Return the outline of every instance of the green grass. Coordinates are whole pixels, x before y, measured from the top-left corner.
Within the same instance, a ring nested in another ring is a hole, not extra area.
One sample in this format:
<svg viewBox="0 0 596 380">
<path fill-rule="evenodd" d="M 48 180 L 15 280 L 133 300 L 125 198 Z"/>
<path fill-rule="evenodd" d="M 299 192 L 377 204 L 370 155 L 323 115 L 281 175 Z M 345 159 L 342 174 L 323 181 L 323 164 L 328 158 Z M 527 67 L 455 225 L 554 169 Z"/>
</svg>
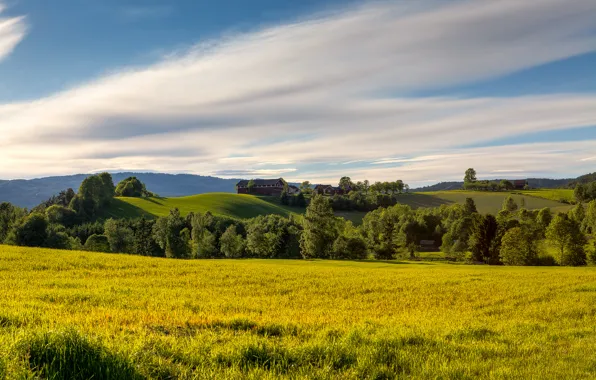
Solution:
<svg viewBox="0 0 596 380">
<path fill-rule="evenodd" d="M 85 378 L 94 373 L 94 379 L 113 378 L 191 379 L 196 378 L 219 379 L 366 379 L 407 378 L 424 379 L 534 379 L 538 378 L 593 379 L 596 373 L 596 299 L 596 268 L 534 267 L 495 267 L 425 263 L 258 260 L 180 260 L 0 246 L 0 378 Z"/>
<path fill-rule="evenodd" d="M 535 190 L 520 191 L 521 194 L 536 197 L 547 199 L 559 202 L 565 202 L 570 203 L 574 202 L 574 196 L 573 194 L 574 190 L 570 189 L 533 189 Z"/>
<path fill-rule="evenodd" d="M 501 210 L 504 199 L 511 195 L 520 207 L 523 200 L 527 209 L 532 210 L 547 207 L 555 212 L 559 211 L 563 212 L 569 210 L 571 206 L 563 203 L 542 197 L 538 197 L 533 194 L 522 195 L 514 193 L 501 192 L 457 191 L 443 191 L 407 194 L 399 198 L 401 203 L 409 205 L 414 208 L 425 207 L 437 207 L 443 204 L 465 203 L 465 199 L 469 197 L 475 201 L 478 211 L 482 213 L 490 213 L 495 214 Z"/>
<path fill-rule="evenodd" d="M 116 198 L 114 203 L 109 209 L 102 211 L 102 217 L 131 218 L 143 216 L 150 217 L 158 217 L 167 216 L 171 209 L 178 208 L 183 216 L 191 212 L 205 212 L 209 211 L 214 214 L 234 218 L 245 219 L 268 214 L 275 214 L 285 216 L 289 216 L 291 212 L 289 208 L 273 203 L 251 195 L 224 193 L 210 193 L 184 197 L 161 198 L 130 198 L 124 197 Z"/>
</svg>

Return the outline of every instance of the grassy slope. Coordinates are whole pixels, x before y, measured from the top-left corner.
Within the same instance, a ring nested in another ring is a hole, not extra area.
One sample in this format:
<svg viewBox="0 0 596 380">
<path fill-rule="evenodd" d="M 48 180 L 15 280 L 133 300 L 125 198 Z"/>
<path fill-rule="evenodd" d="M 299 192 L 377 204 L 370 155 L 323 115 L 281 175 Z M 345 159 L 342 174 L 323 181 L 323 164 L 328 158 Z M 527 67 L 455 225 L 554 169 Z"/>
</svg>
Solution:
<svg viewBox="0 0 596 380">
<path fill-rule="evenodd" d="M 526 195 L 547 199 L 559 202 L 563 201 L 569 203 L 574 201 L 573 189 L 533 189 L 535 190 L 522 191 L 519 193 Z"/>
<path fill-rule="evenodd" d="M 275 214 L 287 216 L 291 213 L 291 209 L 264 200 L 258 197 L 226 193 L 210 193 L 185 197 L 167 198 L 117 198 L 113 206 L 103 212 L 102 217 L 139 217 L 144 215 L 148 217 L 156 217 L 167 216 L 171 209 L 178 208 L 183 216 L 191 212 L 211 212 L 218 215 L 244 219 L 266 214 Z"/>
<path fill-rule="evenodd" d="M 539 209 L 547 207 L 554 211 L 567 211 L 571 206 L 560 202 L 535 196 L 535 194 L 528 194 L 528 196 L 503 192 L 486 192 L 464 191 L 440 191 L 438 192 L 430 192 L 410 194 L 403 197 L 402 203 L 407 204 L 413 207 L 437 207 L 443 204 L 464 203 L 467 197 L 474 199 L 479 212 L 496 214 L 502 207 L 503 202 L 506 197 L 511 195 L 520 206 L 523 198 L 526 209 Z"/>
<path fill-rule="evenodd" d="M 150 378 L 235 378 L 391 378 L 399 373 L 411 378 L 596 378 L 596 359 L 587 353 L 596 351 L 596 268 L 518 267 L 489 267 L 423 263 L 256 260 L 177 260 L 0 246 L 0 301 L 0 377 L 25 378 L 30 366 L 23 358 L 30 352 L 29 362 L 42 366 L 53 359 L 86 368 L 95 362 L 116 372 L 134 371 Z"/>
</svg>

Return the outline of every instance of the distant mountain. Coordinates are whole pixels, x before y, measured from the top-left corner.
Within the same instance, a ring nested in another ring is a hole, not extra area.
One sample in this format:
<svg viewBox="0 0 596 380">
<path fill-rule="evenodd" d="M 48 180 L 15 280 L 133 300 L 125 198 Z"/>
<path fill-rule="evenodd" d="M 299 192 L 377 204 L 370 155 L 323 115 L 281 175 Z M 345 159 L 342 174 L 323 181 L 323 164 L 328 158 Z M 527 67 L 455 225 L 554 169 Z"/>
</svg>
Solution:
<svg viewBox="0 0 596 380">
<path fill-rule="evenodd" d="M 531 188 L 557 188 L 566 187 L 570 182 L 577 181 L 574 179 L 559 179 L 537 178 L 527 178 L 528 184 Z M 462 189 L 464 182 L 462 181 L 457 181 L 453 182 L 441 182 L 436 184 L 415 189 L 412 189 L 413 192 L 426 192 L 437 191 L 458 190 Z M 593 176 L 596 181 L 596 173 L 592 173 L 594 174 L 578 177 L 578 179 L 585 177 Z M 499 181 L 502 179 L 494 179 L 490 181 Z M 589 180 L 585 181 L 589 183 Z"/>
<path fill-rule="evenodd" d="M 224 179 L 215 177 L 185 174 L 141 173 L 125 172 L 121 173 L 111 173 L 115 184 L 128 177 L 135 176 L 145 183 L 148 190 L 166 197 L 183 196 L 214 192 L 235 192 L 235 186 L 239 179 Z M 68 188 L 73 188 L 76 192 L 81 183 L 89 174 L 79 174 L 75 175 L 49 177 L 27 180 L 0 180 L 0 202 L 9 202 L 18 206 L 31 208 L 59 192 Z"/>
</svg>

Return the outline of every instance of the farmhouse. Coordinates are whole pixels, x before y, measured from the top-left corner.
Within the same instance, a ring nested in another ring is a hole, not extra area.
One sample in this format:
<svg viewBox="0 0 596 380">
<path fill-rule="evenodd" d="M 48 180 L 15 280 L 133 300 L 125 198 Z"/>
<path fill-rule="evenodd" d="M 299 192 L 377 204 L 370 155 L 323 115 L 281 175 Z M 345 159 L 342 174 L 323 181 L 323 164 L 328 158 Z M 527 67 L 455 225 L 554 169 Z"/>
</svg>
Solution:
<svg viewBox="0 0 596 380">
<path fill-rule="evenodd" d="M 260 195 L 279 195 L 283 192 L 284 188 L 287 184 L 283 178 L 276 179 L 264 179 L 242 180 L 237 183 L 236 188 L 238 194 L 248 194 L 248 193 Z M 253 187 L 249 190 L 249 184 L 252 180 Z"/>
</svg>

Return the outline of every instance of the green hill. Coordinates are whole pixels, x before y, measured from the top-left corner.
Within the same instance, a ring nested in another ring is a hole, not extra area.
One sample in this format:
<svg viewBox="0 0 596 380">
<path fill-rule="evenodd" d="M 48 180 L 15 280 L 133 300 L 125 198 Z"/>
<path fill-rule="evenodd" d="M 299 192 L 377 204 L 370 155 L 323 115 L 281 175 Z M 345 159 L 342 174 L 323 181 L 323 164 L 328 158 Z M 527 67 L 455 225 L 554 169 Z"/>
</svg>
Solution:
<svg viewBox="0 0 596 380">
<path fill-rule="evenodd" d="M 116 198 L 113 204 L 107 209 L 103 211 L 101 217 L 106 218 L 132 218 L 144 216 L 149 218 L 167 216 L 171 209 L 178 208 L 183 216 L 191 212 L 205 212 L 209 211 L 214 214 L 234 218 L 245 219 L 267 214 L 274 214 L 286 216 L 292 213 L 293 209 L 284 207 L 251 195 L 246 195 L 226 193 L 210 193 L 191 196 L 167 198 L 162 197 L 142 198 L 134 198 L 122 197 Z"/>
<path fill-rule="evenodd" d="M 573 206 L 550 199 L 545 199 L 549 196 L 556 196 L 551 193 L 535 191 L 531 191 L 523 195 L 515 193 L 501 192 L 452 191 L 439 191 L 437 192 L 431 192 L 407 194 L 400 198 L 400 203 L 409 205 L 414 208 L 427 207 L 438 207 L 443 204 L 452 204 L 456 203 L 463 204 L 466 198 L 472 198 L 475 202 L 479 212 L 496 214 L 502 207 L 503 202 L 505 198 L 511 195 L 520 207 L 525 202 L 525 208 L 532 210 L 547 207 L 554 211 L 566 211 Z"/>
</svg>

